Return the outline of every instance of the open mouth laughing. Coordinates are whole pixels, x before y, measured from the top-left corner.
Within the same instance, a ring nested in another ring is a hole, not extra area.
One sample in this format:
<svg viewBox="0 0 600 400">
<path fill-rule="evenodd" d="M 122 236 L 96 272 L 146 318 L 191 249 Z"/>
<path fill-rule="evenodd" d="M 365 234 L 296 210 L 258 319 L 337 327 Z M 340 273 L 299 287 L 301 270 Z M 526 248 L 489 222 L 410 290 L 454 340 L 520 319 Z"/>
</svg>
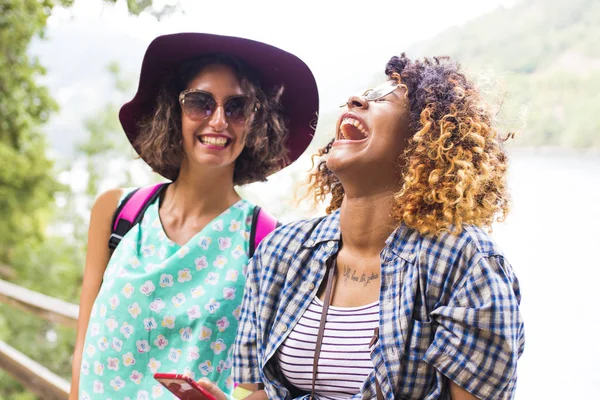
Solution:
<svg viewBox="0 0 600 400">
<path fill-rule="evenodd" d="M 354 115 L 349 113 L 347 113 L 341 116 L 341 122 L 339 126 L 338 135 L 338 140 L 351 141 L 361 141 L 367 139 L 369 136 L 369 132 L 364 123 L 361 119 Z"/>
</svg>

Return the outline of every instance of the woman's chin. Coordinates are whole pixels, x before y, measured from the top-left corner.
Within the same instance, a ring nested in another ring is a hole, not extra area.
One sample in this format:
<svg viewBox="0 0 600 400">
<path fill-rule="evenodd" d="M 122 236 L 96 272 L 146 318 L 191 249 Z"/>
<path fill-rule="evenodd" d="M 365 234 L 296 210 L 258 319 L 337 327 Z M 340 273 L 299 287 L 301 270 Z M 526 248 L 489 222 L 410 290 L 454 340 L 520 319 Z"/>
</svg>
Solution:
<svg viewBox="0 0 600 400">
<path fill-rule="evenodd" d="M 358 163 L 353 154 L 348 154 L 342 151 L 337 151 L 337 149 L 331 152 L 326 161 L 326 165 L 328 169 L 335 173 L 351 169 L 358 164 Z"/>
<path fill-rule="evenodd" d="M 333 172 L 335 172 L 339 167 L 339 160 L 331 155 L 330 154 L 326 161 L 326 163 L 327 169 L 328 169 Z"/>
<path fill-rule="evenodd" d="M 234 169 L 235 165 L 235 158 L 230 156 L 211 154 L 201 153 L 196 152 L 190 157 L 188 157 L 189 162 L 189 166 L 193 170 L 198 170 L 202 171 L 211 170 L 219 171 L 223 169 Z"/>
</svg>

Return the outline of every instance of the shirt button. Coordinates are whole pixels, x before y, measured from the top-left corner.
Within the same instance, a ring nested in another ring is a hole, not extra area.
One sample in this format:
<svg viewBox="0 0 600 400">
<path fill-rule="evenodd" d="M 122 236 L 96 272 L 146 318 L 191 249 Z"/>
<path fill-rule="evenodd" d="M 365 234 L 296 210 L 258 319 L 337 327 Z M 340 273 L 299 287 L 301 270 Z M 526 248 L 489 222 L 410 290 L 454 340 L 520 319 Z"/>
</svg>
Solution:
<svg viewBox="0 0 600 400">
<path fill-rule="evenodd" d="M 285 324 L 281 323 L 280 323 L 277 328 L 277 331 L 281 334 L 285 333 L 287 330 L 287 326 Z"/>
<path fill-rule="evenodd" d="M 309 240 L 305 243 L 309 246 L 311 246 L 315 243 L 314 242 L 313 240 Z"/>
<path fill-rule="evenodd" d="M 395 357 L 396 355 L 396 349 L 394 347 L 390 347 L 388 350 L 388 355 L 391 357 Z"/>
<path fill-rule="evenodd" d="M 335 242 L 333 241 L 328 241 L 327 244 L 328 247 L 333 248 L 335 244 Z"/>
</svg>

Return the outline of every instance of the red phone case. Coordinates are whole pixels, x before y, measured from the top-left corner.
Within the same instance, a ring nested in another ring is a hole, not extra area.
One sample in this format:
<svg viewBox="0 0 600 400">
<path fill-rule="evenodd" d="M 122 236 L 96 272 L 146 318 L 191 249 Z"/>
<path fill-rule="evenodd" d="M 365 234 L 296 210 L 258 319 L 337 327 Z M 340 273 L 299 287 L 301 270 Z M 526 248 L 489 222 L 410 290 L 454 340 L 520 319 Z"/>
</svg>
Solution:
<svg viewBox="0 0 600 400">
<path fill-rule="evenodd" d="M 166 388 L 180 399 L 183 400 L 216 400 L 214 396 L 213 396 L 195 382 L 194 380 L 187 376 L 182 374 L 166 373 L 155 373 L 153 377 Z"/>
</svg>

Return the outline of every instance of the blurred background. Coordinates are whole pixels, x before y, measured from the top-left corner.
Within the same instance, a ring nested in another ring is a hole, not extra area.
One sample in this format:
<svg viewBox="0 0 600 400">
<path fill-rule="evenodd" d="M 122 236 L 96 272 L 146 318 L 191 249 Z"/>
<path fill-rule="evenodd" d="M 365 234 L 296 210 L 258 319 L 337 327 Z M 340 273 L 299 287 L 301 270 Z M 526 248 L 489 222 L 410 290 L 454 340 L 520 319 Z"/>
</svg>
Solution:
<svg viewBox="0 0 600 400">
<path fill-rule="evenodd" d="M 330 140 L 341 105 L 350 95 L 383 81 L 386 60 L 404 51 L 411 57 L 446 55 L 456 58 L 484 90 L 490 103 L 498 109 L 498 128 L 517 135 L 507 144 L 511 159 L 510 182 L 514 209 L 506 221 L 495 225 L 493 234 L 517 272 L 523 290 L 522 311 L 526 326 L 526 349 L 519 363 L 517 399 L 600 399 L 600 289 L 600 258 L 596 251 L 600 246 L 600 8 L 598 0 L 430 0 L 426 2 L 373 1 L 303 1 L 85 0 L 0 0 L 0 399 L 21 400 L 37 398 L 8 373 L 15 349 L 68 382 L 75 329 L 27 312 L 8 296 L 7 282 L 69 302 L 77 304 L 84 265 L 89 208 L 99 192 L 117 186 L 139 186 L 158 180 L 132 152 L 116 116 L 120 106 L 134 95 L 143 54 L 150 41 L 159 34 L 192 31 L 241 36 L 273 44 L 298 55 L 313 69 L 321 93 L 320 119 L 312 146 L 298 162 L 264 182 L 239 188 L 244 196 L 267 208 L 284 222 L 322 213 L 323 206 L 311 207 L 308 201 L 296 202 L 294 194 L 310 166 L 310 155 Z"/>
</svg>

